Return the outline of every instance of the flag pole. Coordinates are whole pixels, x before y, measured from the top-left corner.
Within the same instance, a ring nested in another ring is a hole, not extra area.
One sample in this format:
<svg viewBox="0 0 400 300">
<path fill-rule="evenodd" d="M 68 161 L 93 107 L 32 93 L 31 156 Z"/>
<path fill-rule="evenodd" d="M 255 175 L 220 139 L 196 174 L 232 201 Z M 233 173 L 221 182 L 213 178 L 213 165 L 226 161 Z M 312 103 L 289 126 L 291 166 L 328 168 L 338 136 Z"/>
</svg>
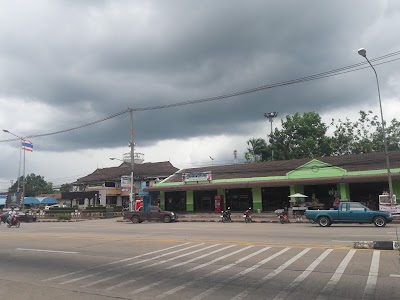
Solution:
<svg viewBox="0 0 400 300">
<path fill-rule="evenodd" d="M 22 181 L 23 181 L 22 185 L 23 187 L 21 201 L 21 208 L 22 212 L 24 209 L 24 205 L 25 189 L 25 155 L 26 151 L 24 151 L 23 169 L 23 177 Z"/>
</svg>

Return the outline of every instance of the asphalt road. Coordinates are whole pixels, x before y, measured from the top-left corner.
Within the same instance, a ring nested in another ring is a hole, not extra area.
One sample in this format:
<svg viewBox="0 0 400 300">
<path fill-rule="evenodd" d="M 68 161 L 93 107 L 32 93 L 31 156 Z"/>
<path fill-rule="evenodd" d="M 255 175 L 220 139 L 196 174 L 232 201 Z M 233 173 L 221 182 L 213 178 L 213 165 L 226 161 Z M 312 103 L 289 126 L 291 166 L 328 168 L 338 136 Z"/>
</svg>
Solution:
<svg viewBox="0 0 400 300">
<path fill-rule="evenodd" d="M 387 299 L 400 299 L 400 256 L 398 251 L 356 250 L 352 248 L 353 241 L 378 240 L 397 240 L 397 230 L 400 236 L 400 224 L 390 224 L 384 228 L 377 228 L 372 225 L 333 225 L 327 229 L 307 223 L 280 224 L 276 223 L 155 223 L 134 224 L 118 222 L 114 219 L 77 222 L 43 223 L 23 223 L 20 228 L 9 228 L 0 224 L 0 299 L 196 299 Z"/>
</svg>

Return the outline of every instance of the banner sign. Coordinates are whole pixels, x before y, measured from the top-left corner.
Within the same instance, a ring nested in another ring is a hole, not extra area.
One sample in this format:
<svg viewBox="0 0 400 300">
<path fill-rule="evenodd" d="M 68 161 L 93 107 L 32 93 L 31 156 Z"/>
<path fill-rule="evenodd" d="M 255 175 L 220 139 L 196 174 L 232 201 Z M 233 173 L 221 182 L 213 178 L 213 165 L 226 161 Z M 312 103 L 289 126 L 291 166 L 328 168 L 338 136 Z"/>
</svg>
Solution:
<svg viewBox="0 0 400 300">
<path fill-rule="evenodd" d="M 184 182 L 188 182 L 205 181 L 211 181 L 212 179 L 211 171 L 207 171 L 209 172 L 202 172 L 184 173 L 182 175 L 182 181 Z"/>
<path fill-rule="evenodd" d="M 393 214 L 397 214 L 400 213 L 400 205 L 379 205 L 379 210 L 381 211 L 385 211 Z"/>
<path fill-rule="evenodd" d="M 122 176 L 121 179 L 121 188 L 130 188 L 131 186 L 131 176 Z"/>
</svg>

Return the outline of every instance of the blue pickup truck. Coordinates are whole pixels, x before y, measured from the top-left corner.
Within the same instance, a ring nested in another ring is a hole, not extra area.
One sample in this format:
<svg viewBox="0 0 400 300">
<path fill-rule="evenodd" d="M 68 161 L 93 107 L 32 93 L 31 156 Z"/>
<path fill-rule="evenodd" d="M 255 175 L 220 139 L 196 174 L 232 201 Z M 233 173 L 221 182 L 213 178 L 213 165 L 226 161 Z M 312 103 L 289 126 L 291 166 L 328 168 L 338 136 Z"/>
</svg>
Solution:
<svg viewBox="0 0 400 300">
<path fill-rule="evenodd" d="M 387 212 L 379 211 L 374 211 L 369 209 L 360 203 L 356 202 L 342 202 L 337 209 L 327 210 L 306 210 L 306 218 L 318 224 L 322 227 L 329 227 L 333 223 L 360 223 L 358 224 L 367 223 L 372 223 L 377 227 L 384 227 L 388 223 L 392 222 L 393 218 L 391 214 Z"/>
</svg>

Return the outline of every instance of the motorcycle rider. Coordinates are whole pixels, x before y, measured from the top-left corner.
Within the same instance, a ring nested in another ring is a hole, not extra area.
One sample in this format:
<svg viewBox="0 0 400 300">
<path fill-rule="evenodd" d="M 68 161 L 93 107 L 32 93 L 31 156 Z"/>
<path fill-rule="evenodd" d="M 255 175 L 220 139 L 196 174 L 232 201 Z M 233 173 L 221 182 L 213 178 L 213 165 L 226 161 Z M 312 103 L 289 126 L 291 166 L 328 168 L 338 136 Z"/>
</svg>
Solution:
<svg viewBox="0 0 400 300">
<path fill-rule="evenodd" d="M 10 211 L 8 213 L 7 222 L 8 224 L 12 224 L 13 219 L 14 215 L 16 215 L 17 214 L 15 210 L 14 211 L 14 206 L 12 206 Z"/>
<path fill-rule="evenodd" d="M 244 213 L 245 217 L 248 221 L 252 222 L 252 214 L 251 207 L 249 207 Z"/>
<path fill-rule="evenodd" d="M 227 207 L 227 210 L 225 212 L 226 217 L 229 222 L 233 221 L 231 219 L 231 214 L 230 207 Z"/>
</svg>

